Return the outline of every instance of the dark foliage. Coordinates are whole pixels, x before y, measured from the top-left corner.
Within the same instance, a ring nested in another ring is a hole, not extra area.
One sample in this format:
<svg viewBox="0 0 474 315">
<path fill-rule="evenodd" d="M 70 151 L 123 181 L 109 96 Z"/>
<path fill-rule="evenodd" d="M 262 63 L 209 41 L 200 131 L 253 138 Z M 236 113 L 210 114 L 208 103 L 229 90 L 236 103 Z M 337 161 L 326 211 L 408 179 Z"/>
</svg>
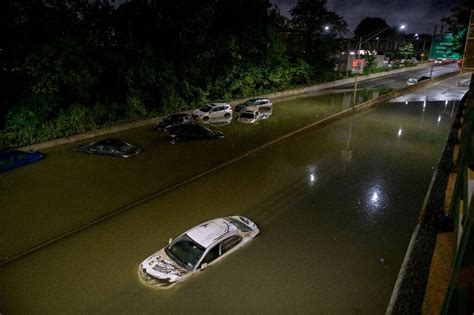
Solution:
<svg viewBox="0 0 474 315">
<path fill-rule="evenodd" d="M 335 32 L 345 27 L 345 22 L 332 12 L 327 12 L 324 1 L 318 1 L 317 6 L 311 6 L 311 14 L 325 14 L 319 18 L 329 18 L 334 28 L 331 34 L 317 34 L 308 23 L 310 16 L 303 15 L 301 6 L 309 5 L 309 1 L 300 1 L 293 11 L 296 26 L 304 33 L 305 38 L 311 38 L 316 41 L 308 47 L 307 54 L 287 55 L 285 31 L 288 22 L 268 0 L 163 0 L 155 1 L 133 0 L 115 4 L 107 0 L 11 0 L 2 3 L 5 18 L 0 19 L 4 41 L 1 52 L 2 77 L 7 83 L 7 91 L 0 100 L 0 148 L 21 146 L 168 112 L 179 111 L 200 105 L 209 100 L 227 100 L 307 84 L 313 80 L 323 80 L 332 74 L 332 66 L 327 60 L 332 49 L 336 48 Z M 321 41 L 328 41 L 328 45 L 321 45 Z"/>
</svg>

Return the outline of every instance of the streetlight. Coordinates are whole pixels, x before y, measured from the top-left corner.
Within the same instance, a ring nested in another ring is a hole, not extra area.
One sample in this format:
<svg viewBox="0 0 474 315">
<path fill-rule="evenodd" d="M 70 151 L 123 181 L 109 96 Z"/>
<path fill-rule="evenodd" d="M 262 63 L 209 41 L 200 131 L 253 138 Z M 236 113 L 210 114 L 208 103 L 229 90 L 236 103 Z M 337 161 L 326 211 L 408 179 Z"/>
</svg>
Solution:
<svg viewBox="0 0 474 315">
<path fill-rule="evenodd" d="M 324 25 L 324 30 L 327 31 L 331 28 L 330 27 L 326 25 L 325 27 Z"/>
</svg>

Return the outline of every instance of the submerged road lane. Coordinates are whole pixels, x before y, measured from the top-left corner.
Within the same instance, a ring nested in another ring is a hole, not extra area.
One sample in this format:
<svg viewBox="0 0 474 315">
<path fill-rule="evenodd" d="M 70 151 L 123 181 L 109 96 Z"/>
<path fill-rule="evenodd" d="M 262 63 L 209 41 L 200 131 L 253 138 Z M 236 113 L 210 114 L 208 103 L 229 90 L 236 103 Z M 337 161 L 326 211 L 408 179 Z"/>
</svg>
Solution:
<svg viewBox="0 0 474 315">
<path fill-rule="evenodd" d="M 125 207 L 243 154 L 261 145 L 309 124 L 351 107 L 352 91 L 330 90 L 297 97 L 275 100 L 273 113 L 270 118 L 255 125 L 244 125 L 233 122 L 229 125 L 210 127 L 222 130 L 227 137 L 221 141 L 192 141 L 170 146 L 166 137 L 162 134 L 154 132 L 150 126 L 129 130 L 100 138 L 110 137 L 119 138 L 142 146 L 143 151 L 139 156 L 124 160 L 101 156 L 89 156 L 72 151 L 79 143 L 60 146 L 44 150 L 46 157 L 43 161 L 0 175 L 0 265 L 14 257 L 49 242 L 62 237 L 66 233 L 73 232 L 121 210 Z M 378 96 L 381 91 L 370 88 L 358 91 L 358 103 Z M 371 80 L 369 86 L 377 86 L 386 80 L 392 80 L 398 76 L 391 76 L 387 79 Z M 397 87 L 403 86 L 406 80 L 402 79 Z M 449 71 L 449 66 L 439 68 Z"/>
<path fill-rule="evenodd" d="M 155 132 L 150 125 L 102 137 L 119 138 L 142 146 L 143 152 L 135 157 L 124 159 L 78 153 L 73 150 L 79 143 L 55 147 L 44 151 L 46 158 L 40 162 L 2 174 L 0 181 L 0 261 L 59 236 L 64 233 L 124 207 L 239 156 L 261 145 L 302 127 L 348 108 L 351 103 L 351 93 L 341 93 L 330 95 L 306 95 L 302 97 L 275 101 L 273 107 L 273 115 L 255 125 L 247 125 L 236 122 L 235 117 L 231 124 L 222 126 L 209 126 L 224 132 L 226 137 L 221 140 L 181 141 L 172 146 L 164 134 Z M 361 100 L 378 96 L 378 90 L 358 94 Z"/>
<path fill-rule="evenodd" d="M 0 311 L 7 313 L 68 313 L 72 312 L 105 313 L 244 313 L 249 314 L 287 312 L 308 313 L 383 313 L 386 307 L 435 166 L 443 148 L 457 105 L 455 101 L 411 102 L 390 103 L 309 132 L 264 150 L 110 219 L 0 268 Z M 150 254 L 164 246 L 170 236 L 174 237 L 191 226 L 211 218 L 240 213 L 255 220 L 263 233 L 250 245 L 173 289 L 165 291 L 150 289 L 138 280 L 137 269 L 140 262 Z"/>
</svg>

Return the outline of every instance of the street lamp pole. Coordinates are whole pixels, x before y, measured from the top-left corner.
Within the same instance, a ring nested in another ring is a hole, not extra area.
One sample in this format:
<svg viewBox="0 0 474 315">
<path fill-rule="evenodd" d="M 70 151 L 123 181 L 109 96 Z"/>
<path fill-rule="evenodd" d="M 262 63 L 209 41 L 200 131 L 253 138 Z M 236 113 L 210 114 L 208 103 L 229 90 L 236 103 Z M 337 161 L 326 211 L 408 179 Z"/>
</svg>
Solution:
<svg viewBox="0 0 474 315">
<path fill-rule="evenodd" d="M 368 35 L 368 37 L 363 41 L 364 43 L 377 36 L 391 27 L 387 26 Z M 358 79 L 358 75 L 359 73 L 357 71 L 355 78 L 354 90 L 353 97 L 352 108 L 354 108 L 356 104 L 357 88 Z M 358 45 L 357 58 L 358 60 L 360 58 L 360 54 L 362 42 L 362 36 L 359 36 L 359 41 Z M 399 29 L 404 30 L 406 26 L 405 25 L 401 25 Z"/>
</svg>

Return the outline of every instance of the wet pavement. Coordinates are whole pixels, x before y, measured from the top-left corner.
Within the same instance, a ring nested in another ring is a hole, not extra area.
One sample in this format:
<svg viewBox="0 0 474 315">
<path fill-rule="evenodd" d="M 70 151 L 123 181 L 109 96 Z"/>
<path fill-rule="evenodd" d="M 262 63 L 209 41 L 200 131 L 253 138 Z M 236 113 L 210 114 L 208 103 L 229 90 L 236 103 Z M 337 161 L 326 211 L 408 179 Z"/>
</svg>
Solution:
<svg viewBox="0 0 474 315">
<path fill-rule="evenodd" d="M 408 79 L 411 78 L 415 78 L 419 80 L 420 78 L 425 77 L 429 78 L 431 77 L 435 78 L 451 72 L 459 72 L 460 70 L 459 66 L 455 63 L 450 63 L 443 65 L 433 65 L 433 67 L 428 67 L 411 71 L 403 72 L 395 75 L 391 75 L 387 76 L 382 79 L 369 80 L 360 82 L 358 82 L 358 89 L 397 89 L 405 86 Z M 351 85 L 342 86 L 337 89 L 352 88 L 354 84 L 349 84 Z"/>
<path fill-rule="evenodd" d="M 457 104 L 452 101 L 403 102 L 389 103 L 300 135 L 254 154 L 35 252 L 0 267 L 0 311 L 8 313 L 181 313 L 185 312 L 202 313 L 381 313 L 385 311 L 417 217 L 449 130 Z M 26 224 L 32 231 L 21 243 L 10 237 L 11 246 L 2 238 L 2 250 L 8 248 L 12 251 L 35 241 L 34 235 L 45 237 L 49 225 L 53 234 L 66 223 L 72 226 L 100 209 L 123 204 L 150 190 L 158 189 L 169 181 L 184 178 L 200 168 L 204 169 L 294 127 L 297 120 L 309 121 L 345 107 L 343 95 L 337 101 L 316 96 L 275 103 L 271 118 L 255 126 L 232 124 L 220 127 L 227 135 L 223 141 L 182 142 L 170 147 L 165 138 L 140 128 L 128 134 L 126 140 L 141 139 L 144 151 L 141 159 L 121 160 L 81 155 L 69 160 L 71 147 L 65 146 L 47 151 L 58 169 L 54 176 L 34 176 L 34 172 L 52 166 L 44 161 L 19 170 L 29 174 L 29 181 L 12 183 L 14 176 L 2 178 L 1 187 L 22 192 L 15 202 L 32 206 L 28 209 L 16 208 L 24 214 L 16 217 L 12 211 L 9 215 L 12 224 L 25 217 L 26 223 L 16 223 L 17 230 Z M 161 291 L 144 286 L 138 279 L 137 268 L 142 260 L 165 245 L 168 239 L 207 219 L 239 213 L 254 220 L 262 231 L 260 236 L 248 246 L 171 290 Z M 40 193 L 38 186 L 51 191 L 50 204 L 29 192 Z M 149 171 L 136 173 L 144 163 Z M 67 182 L 66 178 L 73 178 L 74 185 Z"/>
</svg>

